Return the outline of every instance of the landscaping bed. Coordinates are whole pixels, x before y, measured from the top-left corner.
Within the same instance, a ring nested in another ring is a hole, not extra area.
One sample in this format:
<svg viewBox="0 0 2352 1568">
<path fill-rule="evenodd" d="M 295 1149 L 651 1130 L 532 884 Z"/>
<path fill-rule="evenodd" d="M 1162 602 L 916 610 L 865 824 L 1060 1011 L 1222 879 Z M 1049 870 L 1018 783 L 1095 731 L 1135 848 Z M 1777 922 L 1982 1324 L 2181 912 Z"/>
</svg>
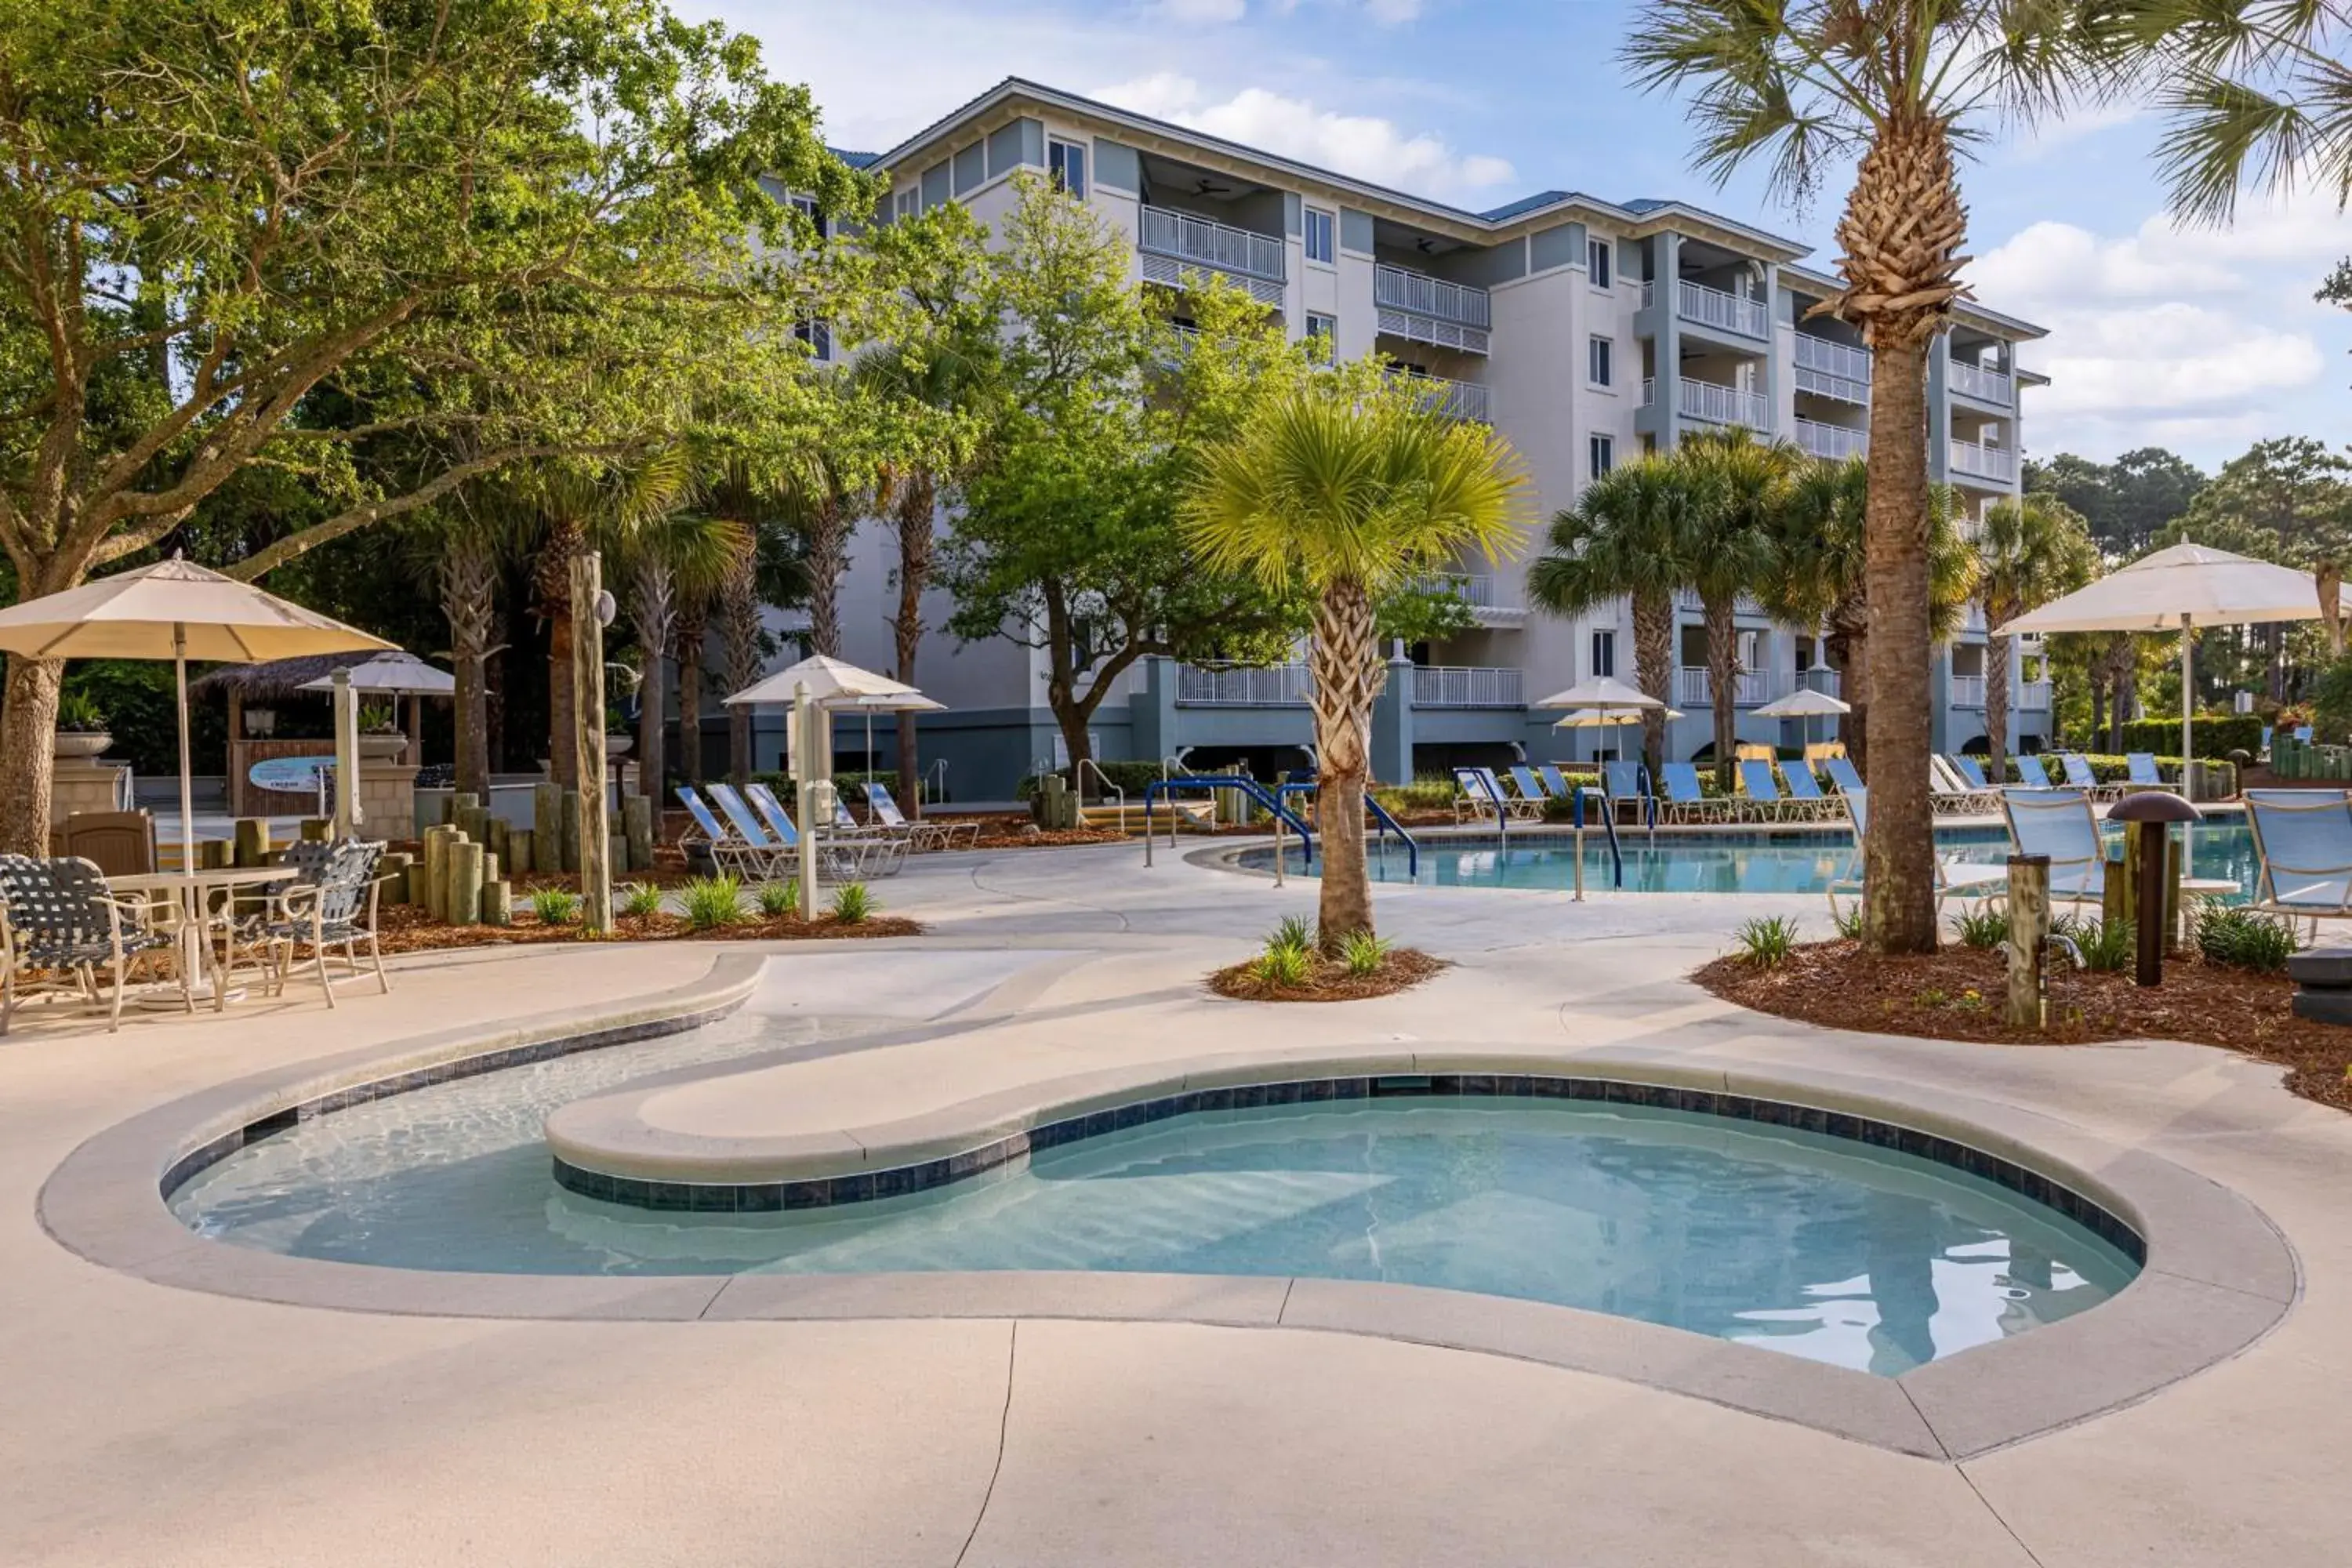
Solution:
<svg viewBox="0 0 2352 1568">
<path fill-rule="evenodd" d="M 1448 967 L 1445 962 L 1413 948 L 1391 948 L 1382 954 L 1379 966 L 1366 973 L 1352 971 L 1343 961 L 1310 956 L 1303 973 L 1276 979 L 1269 975 L 1260 959 L 1254 959 L 1214 972 L 1207 981 L 1212 991 L 1229 999 L 1265 1002 L 1339 1002 L 1387 995 L 1416 986 Z"/>
<path fill-rule="evenodd" d="M 748 910 L 732 924 L 697 928 L 683 915 L 666 912 L 644 917 L 616 912 L 611 934 L 592 940 L 578 923 L 544 924 L 526 909 L 518 909 L 509 926 L 453 926 L 411 906 L 390 906 L 381 911 L 380 941 L 386 954 L 485 946 L 578 942 L 593 940 L 610 942 L 845 940 L 916 936 L 926 929 L 918 921 L 903 917 L 875 913 L 855 921 L 842 921 L 828 910 L 809 921 L 792 915 L 770 917 Z"/>
<path fill-rule="evenodd" d="M 2192 951 L 2167 958 L 2162 986 L 2140 988 L 2129 972 L 2050 971 L 2047 1030 L 2014 1030 L 2005 1023 L 2006 967 L 2002 951 L 1952 945 L 1930 956 L 1880 957 L 1867 953 L 1853 941 L 1798 944 L 1769 967 L 1735 953 L 1705 965 L 1693 977 L 1706 990 L 1746 1007 L 1827 1027 L 2012 1045 L 2074 1044 L 2140 1038 L 2172 1039 L 2224 1047 L 2287 1068 L 2286 1086 L 2305 1098 L 2352 1111 L 2352 1029 L 2300 1019 L 2290 1012 L 2294 983 L 2285 976 L 2208 962 Z"/>
</svg>

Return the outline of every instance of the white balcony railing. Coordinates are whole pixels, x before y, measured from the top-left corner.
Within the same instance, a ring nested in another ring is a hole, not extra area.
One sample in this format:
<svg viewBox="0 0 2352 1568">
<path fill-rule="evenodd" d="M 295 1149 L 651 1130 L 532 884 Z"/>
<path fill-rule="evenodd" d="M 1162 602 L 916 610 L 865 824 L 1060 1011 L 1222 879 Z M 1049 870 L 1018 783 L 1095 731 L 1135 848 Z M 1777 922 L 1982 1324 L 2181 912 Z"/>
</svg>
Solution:
<svg viewBox="0 0 2352 1568">
<path fill-rule="evenodd" d="M 1757 431 L 1768 431 L 1773 426 L 1769 402 L 1763 395 L 1724 384 L 1685 378 L 1678 378 L 1678 412 L 1685 417 L 1723 425 L 1742 426 Z"/>
<path fill-rule="evenodd" d="M 1395 375 L 1409 382 L 1422 394 L 1423 406 L 1445 418 L 1483 423 L 1489 422 L 1489 393 L 1485 385 L 1416 373 L 1391 372 Z"/>
<path fill-rule="evenodd" d="M 1800 672 L 1798 684 L 1802 688 L 1834 697 L 1842 696 L 1842 678 L 1839 672 L 1825 666 L 1816 666 Z"/>
<path fill-rule="evenodd" d="M 1956 439 L 1949 444 L 1949 461 L 1954 472 L 2004 482 L 2013 481 L 2017 476 L 2016 455 L 2013 449 Z"/>
<path fill-rule="evenodd" d="M 1676 706 L 1688 710 L 1713 705 L 1711 674 L 1706 667 L 1679 667 L 1676 680 Z M 1755 708 L 1773 700 L 1780 681 L 1773 671 L 1749 670 L 1740 672 L 1735 677 L 1734 705 Z"/>
<path fill-rule="evenodd" d="M 1796 445 L 1814 456 L 1833 460 L 1842 460 L 1864 454 L 1867 443 L 1866 431 L 1800 417 L 1794 419 Z"/>
<path fill-rule="evenodd" d="M 2047 710 L 2051 707 L 2052 691 L 2051 683 L 2045 680 L 2030 680 L 2020 683 L 2017 688 L 2016 706 L 2020 710 L 2035 711 Z"/>
<path fill-rule="evenodd" d="M 1681 319 L 1759 340 L 1769 336 L 1769 313 L 1765 303 L 1688 280 L 1677 280 L 1676 312 Z"/>
<path fill-rule="evenodd" d="M 1143 256 L 1146 280 L 1179 287 L 1187 268 L 1206 268 L 1230 275 L 1262 302 L 1279 303 L 1286 277 L 1284 240 L 1171 209 L 1146 205 L 1141 208 L 1137 246 Z"/>
<path fill-rule="evenodd" d="M 1423 578 L 1418 585 L 1423 592 L 1450 594 L 1466 605 L 1478 626 L 1493 629 L 1509 629 L 1524 626 L 1528 613 L 1524 605 L 1515 602 L 1519 596 L 1515 588 L 1488 574 L 1444 574 Z"/>
<path fill-rule="evenodd" d="M 1197 666 L 1188 664 L 1178 667 L 1177 700 L 1180 704 L 1205 706 L 1294 706 L 1307 703 L 1311 689 L 1307 667 L 1303 664 L 1264 667 Z"/>
<path fill-rule="evenodd" d="M 1438 318 L 1463 325 L 1484 329 L 1491 326 L 1490 297 L 1486 289 L 1452 282 L 1394 265 L 1380 264 L 1375 270 L 1375 303 L 1380 306 Z"/>
<path fill-rule="evenodd" d="M 2009 374 L 1986 368 L 1955 358 L 1948 362 L 1948 380 L 1950 390 L 1981 401 L 2005 406 L 2013 405 L 2013 383 Z"/>
<path fill-rule="evenodd" d="M 1952 707 L 1966 709 L 1983 709 L 1985 702 L 1986 681 L 1984 677 L 1954 675 L 1949 681 L 1949 702 Z"/>
<path fill-rule="evenodd" d="M 1517 708 L 1524 705 L 1521 668 L 1516 668 L 1426 666 L 1414 668 L 1412 700 L 1415 706 L 1433 708 Z"/>
<path fill-rule="evenodd" d="M 1800 331 L 1795 336 L 1793 384 L 1796 390 L 1859 405 L 1868 405 L 1873 364 L 1871 352 Z"/>
</svg>

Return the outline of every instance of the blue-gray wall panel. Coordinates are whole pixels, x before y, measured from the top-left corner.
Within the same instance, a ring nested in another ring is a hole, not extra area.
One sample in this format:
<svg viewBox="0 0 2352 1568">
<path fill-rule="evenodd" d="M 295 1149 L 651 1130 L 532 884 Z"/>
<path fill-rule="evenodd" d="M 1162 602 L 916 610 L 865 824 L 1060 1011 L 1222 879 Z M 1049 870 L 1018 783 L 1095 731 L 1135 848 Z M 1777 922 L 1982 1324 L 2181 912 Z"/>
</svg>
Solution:
<svg viewBox="0 0 2352 1568">
<path fill-rule="evenodd" d="M 1530 240 L 1531 263 L 1533 269 L 1538 271 L 1567 265 L 1582 265 L 1585 260 L 1587 233 L 1586 225 L 1570 223 L 1535 232 Z"/>
<path fill-rule="evenodd" d="M 1371 256 L 1375 247 L 1373 217 L 1369 214 L 1343 207 L 1340 212 L 1339 240 L 1342 248 L 1364 256 Z"/>
<path fill-rule="evenodd" d="M 940 205 L 951 199 L 950 173 L 949 163 L 943 161 L 924 171 L 920 178 L 921 205 L 926 209 Z"/>
<path fill-rule="evenodd" d="M 979 142 L 957 151 L 953 159 L 953 190 L 958 196 L 967 195 L 983 183 L 987 176 L 987 159 L 984 146 Z"/>
<path fill-rule="evenodd" d="M 1097 138 L 1095 142 L 1095 161 L 1094 178 L 1097 184 L 1133 194 L 1139 193 L 1141 188 L 1141 174 L 1139 153 L 1133 149 L 1108 140 Z"/>
</svg>

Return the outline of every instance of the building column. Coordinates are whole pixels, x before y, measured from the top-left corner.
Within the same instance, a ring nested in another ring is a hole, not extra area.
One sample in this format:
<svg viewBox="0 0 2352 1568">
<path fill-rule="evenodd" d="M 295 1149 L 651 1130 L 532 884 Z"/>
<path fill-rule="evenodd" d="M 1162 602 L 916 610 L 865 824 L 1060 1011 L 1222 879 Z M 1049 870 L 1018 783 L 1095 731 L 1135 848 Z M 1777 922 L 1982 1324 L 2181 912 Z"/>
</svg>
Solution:
<svg viewBox="0 0 2352 1568">
<path fill-rule="evenodd" d="M 1670 231 L 1658 234 L 1654 240 L 1653 303 L 1657 310 L 1654 342 L 1656 405 L 1660 452 L 1670 451 L 1678 444 L 1680 418 L 1678 409 L 1679 345 L 1677 302 L 1679 236 Z"/>
<path fill-rule="evenodd" d="M 1400 784 L 1410 783 L 1413 776 L 1412 665 L 1402 654 L 1392 654 L 1387 666 L 1387 679 L 1375 702 L 1372 713 L 1370 769 L 1372 779 L 1382 784 Z"/>
<path fill-rule="evenodd" d="M 1766 263 L 1763 268 L 1763 302 L 1766 308 L 1766 351 L 1763 357 L 1764 373 L 1762 391 L 1774 427 L 1773 431 L 1759 433 L 1765 436 L 1790 434 L 1781 419 L 1780 393 L 1780 300 L 1779 271 L 1777 264 Z"/>
<path fill-rule="evenodd" d="M 1928 356 L 1927 398 L 1928 454 L 1927 473 L 1931 483 L 1948 483 L 1950 426 L 1948 415 L 1948 368 L 1949 356 L 1948 331 L 1937 334 L 1927 344 Z"/>
<path fill-rule="evenodd" d="M 1164 656 L 1147 656 L 1141 662 L 1143 678 L 1130 691 L 1129 701 L 1130 717 L 1129 747 L 1135 761 L 1156 763 L 1178 749 L 1177 682 L 1177 661 Z"/>
</svg>

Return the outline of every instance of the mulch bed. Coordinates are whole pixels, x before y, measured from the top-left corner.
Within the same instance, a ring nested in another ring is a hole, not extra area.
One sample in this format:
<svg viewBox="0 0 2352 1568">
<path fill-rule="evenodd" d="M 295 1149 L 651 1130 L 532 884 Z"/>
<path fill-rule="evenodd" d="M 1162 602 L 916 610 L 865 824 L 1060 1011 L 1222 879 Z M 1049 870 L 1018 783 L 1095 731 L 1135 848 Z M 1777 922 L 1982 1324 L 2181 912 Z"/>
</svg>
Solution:
<svg viewBox="0 0 2352 1568">
<path fill-rule="evenodd" d="M 2304 1098 L 2352 1111 L 2352 1030 L 2296 1018 L 2289 1008 L 2294 984 L 2289 978 L 2206 963 L 2193 952 L 2168 957 L 2161 987 L 2139 988 L 2129 972 L 2051 972 L 2047 1031 L 2014 1030 L 2005 1023 L 2006 967 L 2002 952 L 1954 946 L 1931 956 L 1879 957 L 1867 953 L 1856 942 L 1841 940 L 1799 945 L 1779 967 L 1760 970 L 1735 954 L 1705 964 L 1693 977 L 1709 992 L 1749 1008 L 1827 1027 L 2021 1046 L 2158 1038 L 2221 1047 L 2287 1068 L 2286 1087 Z"/>
<path fill-rule="evenodd" d="M 1319 960 L 1307 985 L 1299 987 L 1269 984 L 1258 978 L 1255 959 L 1213 973 L 1208 982 L 1211 990 L 1229 999 L 1266 1002 L 1339 1002 L 1387 995 L 1419 985 L 1448 966 L 1447 963 L 1413 948 L 1391 948 L 1380 969 L 1369 976 L 1353 976 L 1338 961 Z"/>
<path fill-rule="evenodd" d="M 615 913 L 614 931 L 604 939 L 590 939 L 578 925 L 542 925 L 526 910 L 517 910 L 512 926 L 451 926 L 412 906 L 389 906 L 381 910 L 381 944 L 387 954 L 485 946 L 605 942 L 836 940 L 905 937 L 923 934 L 925 927 L 910 918 L 877 914 L 852 924 L 840 921 L 825 911 L 811 921 L 793 917 L 772 918 L 749 912 L 735 925 L 697 930 L 681 915 L 664 913 L 644 917 Z"/>
</svg>

